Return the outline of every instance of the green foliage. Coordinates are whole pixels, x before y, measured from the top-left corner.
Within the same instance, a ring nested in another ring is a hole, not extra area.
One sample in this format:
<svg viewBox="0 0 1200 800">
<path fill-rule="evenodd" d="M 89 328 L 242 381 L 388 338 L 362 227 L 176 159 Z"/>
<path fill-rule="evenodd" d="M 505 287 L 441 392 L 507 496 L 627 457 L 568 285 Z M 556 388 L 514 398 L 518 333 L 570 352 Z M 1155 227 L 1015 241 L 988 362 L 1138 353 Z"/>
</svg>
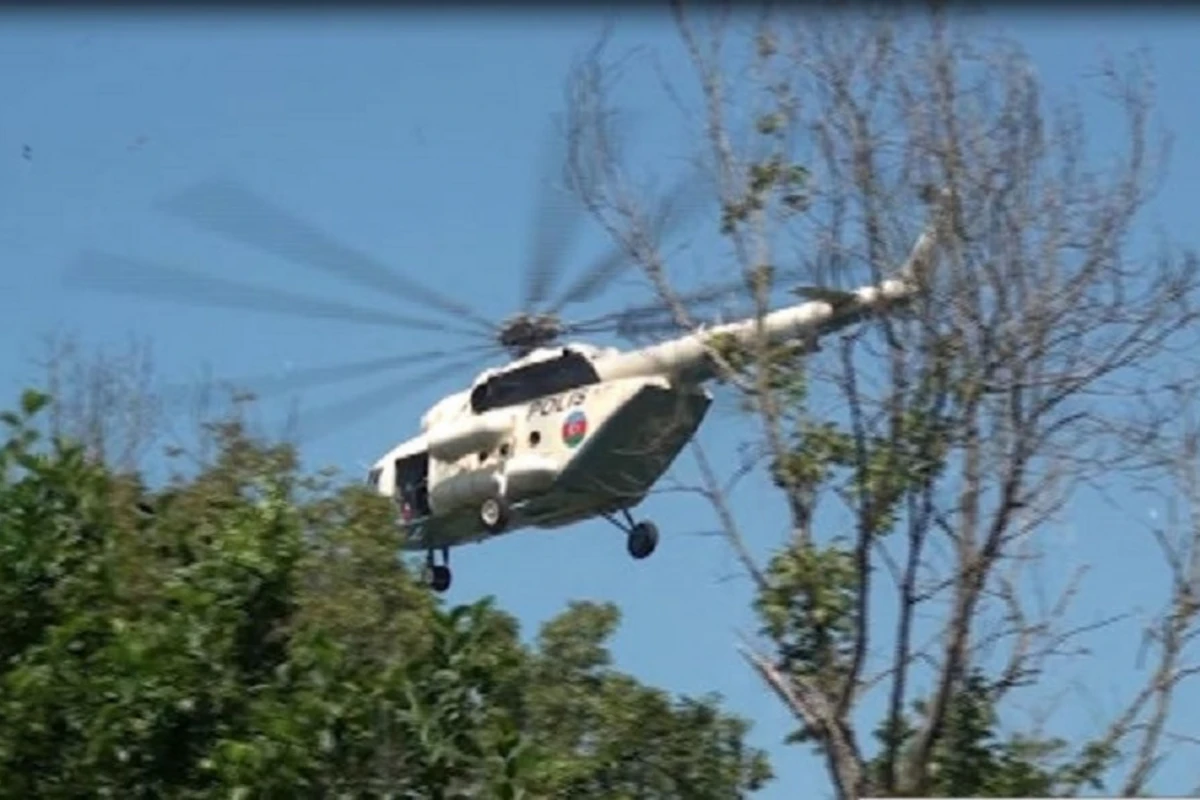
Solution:
<svg viewBox="0 0 1200 800">
<path fill-rule="evenodd" d="M 813 676 L 832 685 L 845 671 L 851 636 L 857 579 L 853 554 L 835 545 L 822 548 L 807 544 L 796 544 L 777 553 L 768 566 L 766 587 L 756 600 L 755 607 L 763 623 L 763 632 L 777 644 L 782 667 L 789 673 Z"/>
<path fill-rule="evenodd" d="M 773 199 L 777 200 L 788 212 L 797 213 L 808 210 L 810 173 L 802 164 L 785 162 L 779 155 L 748 165 L 745 190 L 738 199 L 727 202 L 723 208 L 720 229 L 723 234 L 731 235 L 754 214 L 766 210 Z M 772 112 L 758 118 L 756 129 L 761 134 L 769 136 L 781 136 L 786 126 L 786 116 L 781 112 Z"/>
<path fill-rule="evenodd" d="M 811 173 L 807 167 L 786 157 L 792 149 L 789 140 L 795 120 L 794 100 L 788 84 L 784 81 L 771 86 L 769 93 L 772 106 L 754 118 L 754 131 L 764 139 L 771 153 L 746 165 L 745 187 L 738 197 L 727 201 L 723 206 L 720 227 L 721 234 L 734 236 L 752 217 L 766 211 L 774 201 L 780 210 L 789 214 L 803 213 L 810 208 Z M 770 61 L 778 52 L 778 44 L 773 36 L 763 32 L 754 40 L 757 58 L 762 62 Z"/>
<path fill-rule="evenodd" d="M 814 491 L 830 479 L 837 468 L 851 467 L 854 463 L 854 448 L 852 439 L 834 423 L 826 422 L 818 423 L 802 418 L 797 424 L 791 448 L 774 462 L 772 471 L 775 483 L 782 488 L 794 487 Z"/>
<path fill-rule="evenodd" d="M 708 344 L 721 359 L 727 368 L 746 378 L 747 397 L 743 399 L 743 407 L 750 408 L 750 399 L 767 391 L 786 401 L 794 401 L 803 397 L 807 387 L 803 365 L 808 352 L 801 343 L 787 342 L 767 346 L 764 353 L 758 353 L 728 334 L 715 334 L 709 337 Z M 760 268 L 752 277 L 754 282 L 764 282 L 769 290 L 774 271 L 768 265 Z"/>
<path fill-rule="evenodd" d="M 612 669 L 604 641 L 616 630 L 620 612 L 611 604 L 575 603 L 542 629 L 537 655 L 530 664 L 530 681 L 543 688 L 530 696 L 529 712 L 537 746 L 547 755 L 541 769 L 540 796 L 624 798 L 717 798 L 734 796 L 764 786 L 771 774 L 763 754 L 745 747 L 746 723 L 720 714 L 718 697 L 672 699 L 662 691 L 645 686 Z"/>
<path fill-rule="evenodd" d="M 1059 739 L 1041 739 L 1018 735 L 1002 736 L 990 685 L 979 672 L 969 675 L 952 696 L 945 723 L 945 730 L 931 756 L 929 770 L 932 780 L 925 797 L 1050 797 L 1074 794 L 1074 787 L 1080 783 L 1101 790 L 1100 775 L 1111 765 L 1114 752 L 1104 752 L 1095 745 L 1087 745 L 1075 756 L 1070 753 L 1067 743 Z M 901 719 L 899 735 L 891 738 L 903 754 L 915 730 L 908 720 Z M 884 756 L 880 754 L 869 766 L 880 785 L 886 785 L 883 773 Z M 888 746 L 889 738 L 882 729 L 877 735 L 884 747 Z M 915 707 L 918 717 L 924 717 L 926 709 L 919 702 Z"/>
<path fill-rule="evenodd" d="M 715 699 L 674 698 L 613 669 L 606 644 L 620 620 L 614 607 L 578 603 L 544 627 L 537 648 L 522 646 L 516 621 L 487 602 L 443 609 L 396 556 L 389 504 L 357 488 L 340 489 L 299 477 L 293 452 L 254 441 L 235 422 L 214 427 L 218 455 L 202 473 L 147 493 L 135 478 L 115 476 L 69 441 L 39 441 L 33 419 L 48 399 L 28 392 L 18 411 L 2 416 L 8 428 L 0 459 L 0 794 L 11 797 L 272 797 L 723 798 L 741 796 L 770 777 L 763 754 L 745 746 L 746 724 L 723 713 Z M 154 507 L 150 516 L 133 511 L 139 502 Z"/>
</svg>

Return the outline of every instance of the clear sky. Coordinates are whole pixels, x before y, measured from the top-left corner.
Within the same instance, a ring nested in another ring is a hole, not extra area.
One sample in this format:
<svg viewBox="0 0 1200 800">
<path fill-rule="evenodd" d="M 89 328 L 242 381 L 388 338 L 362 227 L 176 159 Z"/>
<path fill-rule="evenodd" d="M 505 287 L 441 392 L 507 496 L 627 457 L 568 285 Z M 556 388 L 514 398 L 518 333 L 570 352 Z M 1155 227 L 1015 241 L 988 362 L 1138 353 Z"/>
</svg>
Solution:
<svg viewBox="0 0 1200 800">
<path fill-rule="evenodd" d="M 516 306 L 533 210 L 532 173 L 548 114 L 561 109 L 566 69 L 602 28 L 600 15 L 488 15 L 475 11 L 431 16 L 173 15 L 5 16 L 0 34 L 0 301 L 0 391 L 8 399 L 37 376 L 30 363 L 40 335 L 56 330 L 76 331 L 89 343 L 118 345 L 130 332 L 152 337 L 162 379 L 186 380 L 207 362 L 227 378 L 380 356 L 432 346 L 391 330 L 146 302 L 65 291 L 60 276 L 69 259 L 83 248 L 96 247 L 234 277 L 388 307 L 385 300 L 182 227 L 151 209 L 157 199 L 215 175 L 235 177 L 364 250 L 499 317 Z M 615 601 L 626 615 L 614 648 L 619 665 L 648 681 L 683 692 L 721 691 L 735 710 L 755 720 L 754 740 L 771 750 L 779 778 L 762 797 L 788 798 L 826 779 L 805 751 L 780 745 L 790 721 L 735 654 L 736 630 L 751 627 L 746 582 L 736 578 L 732 558 L 721 540 L 696 534 L 716 525 L 700 499 L 666 493 L 651 498 L 640 513 L 660 520 L 665 538 L 653 559 L 633 564 L 616 530 L 598 521 L 551 533 L 524 533 L 454 552 L 452 602 L 493 594 L 531 631 L 573 597 Z M 1021 19 L 991 15 L 1025 42 L 1051 90 L 1063 91 L 1103 52 L 1147 45 L 1153 49 L 1165 122 L 1177 134 L 1172 170 L 1154 214 L 1168 232 L 1195 240 L 1192 189 L 1200 175 L 1200 108 L 1193 93 L 1200 62 L 1200 18 L 1183 14 L 1098 16 L 1080 12 Z M 1141 530 L 1094 503 L 1079 503 L 1061 535 L 1063 573 L 1085 559 L 1095 567 L 1078 612 L 1082 621 L 1105 615 L 1116 583 L 1124 602 L 1157 603 L 1161 586 L 1145 579 L 1160 563 Z M 428 386 L 308 447 L 309 462 L 338 465 L 356 476 L 383 451 L 414 432 L 421 412 L 455 384 Z M 1100 636 L 1090 644 L 1105 657 L 1062 674 L 1086 682 L 1097 713 L 1110 713 L 1134 678 L 1133 631 L 1127 628 Z M 760 552 L 780 539 L 784 519 L 770 490 L 755 486 L 735 497 L 737 509 Z M 619 40 L 651 44 L 674 64 L 682 55 L 665 17 L 617 17 Z M 654 86 L 630 95 L 651 139 L 666 139 Z M 1093 707 L 1075 696 L 1054 720 L 1065 733 L 1079 733 L 1094 724 Z M 724 416 L 711 416 L 702 437 L 720 455 L 741 435 Z M 1188 761 L 1177 759 L 1161 773 L 1160 791 L 1187 791 Z M 1178 718 L 1200 719 L 1200 693 L 1185 694 Z M 629 287 L 614 291 L 598 309 L 614 308 L 636 296 Z M 579 252 L 586 255 L 605 244 L 601 232 L 590 230 Z M 325 390 L 302 401 L 311 408 L 343 396 Z M 1148 509 L 1132 506 L 1129 516 L 1143 521 Z"/>
</svg>

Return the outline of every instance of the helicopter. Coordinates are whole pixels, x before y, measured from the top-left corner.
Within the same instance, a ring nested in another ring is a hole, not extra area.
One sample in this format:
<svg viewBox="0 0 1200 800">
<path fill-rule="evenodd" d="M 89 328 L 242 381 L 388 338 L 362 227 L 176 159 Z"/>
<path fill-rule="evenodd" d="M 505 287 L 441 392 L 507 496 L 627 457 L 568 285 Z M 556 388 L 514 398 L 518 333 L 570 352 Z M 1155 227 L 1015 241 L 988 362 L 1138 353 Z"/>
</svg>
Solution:
<svg viewBox="0 0 1200 800">
<path fill-rule="evenodd" d="M 337 422 L 360 417 L 365 408 L 396 400 L 402 393 L 456 373 L 496 353 L 508 354 L 508 363 L 481 371 L 466 389 L 444 396 L 422 416 L 418 434 L 389 449 L 368 469 L 367 485 L 395 503 L 401 550 L 426 552 L 426 574 L 433 590 L 444 593 L 451 585 L 450 549 L 528 528 L 552 529 L 602 517 L 625 534 L 628 554 L 639 561 L 654 553 L 660 540 L 657 525 L 631 515 L 702 425 L 714 397 L 706 385 L 721 376 L 711 347 L 717 336 L 747 343 L 763 333 L 771 342 L 799 342 L 816 349 L 820 338 L 912 299 L 923 290 L 934 253 L 936 224 L 922 232 L 907 262 L 890 279 L 849 291 L 801 285 L 791 291 L 804 300 L 757 316 L 705 326 L 630 351 L 569 338 L 609 332 L 627 339 L 677 328 L 673 311 L 680 306 L 694 312 L 746 289 L 745 278 L 575 324 L 562 320 L 562 308 L 597 295 L 630 265 L 630 256 L 619 247 L 603 255 L 560 294 L 549 300 L 562 255 L 580 217 L 577 209 L 542 201 L 526 278 L 522 310 L 496 324 L 459 302 L 398 273 L 360 251 L 343 244 L 235 182 L 218 180 L 194 186 L 160 205 L 165 212 L 248 247 L 324 271 L 451 318 L 453 322 L 412 317 L 198 274 L 172 266 L 96 251 L 82 253 L 67 274 L 71 286 L 199 304 L 464 335 L 477 340 L 464 348 L 405 354 L 307 370 L 266 382 L 255 394 L 331 382 L 466 354 L 465 359 L 369 392 L 316 415 Z M 684 219 L 666 212 L 672 202 L 695 194 L 689 178 L 668 195 L 653 232 L 661 240 Z"/>
<path fill-rule="evenodd" d="M 467 390 L 444 397 L 422 417 L 420 434 L 397 445 L 377 460 L 366 477 L 371 488 L 396 501 L 407 536 L 402 549 L 426 551 L 432 588 L 443 592 L 450 586 L 449 549 L 454 546 L 484 540 L 526 527 L 553 529 L 601 516 L 626 534 L 628 555 L 639 561 L 655 553 L 660 535 L 650 520 L 634 521 L 630 510 L 640 504 L 698 430 L 714 398 L 704 385 L 721 374 L 709 346 L 721 336 L 746 344 L 762 333 L 775 342 L 800 339 L 815 347 L 819 338 L 910 299 L 920 290 L 922 269 L 932 257 L 933 236 L 929 231 L 920 238 L 905 268 L 894 278 L 853 292 L 802 286 L 793 291 L 808 300 L 767 313 L 760 319 L 744 319 L 707 328 L 630 352 L 576 342 L 534 348 L 503 367 L 483 371 Z M 442 563 L 435 563 L 434 551 L 441 550 Z"/>
</svg>

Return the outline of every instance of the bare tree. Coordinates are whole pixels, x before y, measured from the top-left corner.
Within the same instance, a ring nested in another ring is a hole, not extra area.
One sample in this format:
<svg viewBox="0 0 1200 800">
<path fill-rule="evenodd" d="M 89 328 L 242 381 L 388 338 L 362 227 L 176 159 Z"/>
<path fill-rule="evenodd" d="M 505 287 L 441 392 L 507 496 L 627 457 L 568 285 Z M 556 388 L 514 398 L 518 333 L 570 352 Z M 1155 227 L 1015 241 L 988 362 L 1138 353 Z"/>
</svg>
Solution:
<svg viewBox="0 0 1200 800">
<path fill-rule="evenodd" d="M 148 342 L 131 339 L 121 351 L 109 352 L 99 349 L 89 352 L 75 336 L 57 334 L 46 337 L 43 354 L 37 362 L 45 374 L 46 389 L 52 398 L 47 421 L 51 435 L 66 437 L 82 443 L 91 457 L 110 464 L 119 471 L 134 473 L 149 450 L 163 436 L 162 404 L 155 389 L 153 364 Z"/>
<path fill-rule="evenodd" d="M 778 347 L 764 338 L 736 353 L 713 342 L 713 354 L 758 424 L 763 464 L 787 499 L 792 534 L 764 564 L 755 562 L 717 474 L 700 452 L 703 489 L 754 583 L 762 630 L 743 652 L 826 763 L 836 794 L 1037 793 L 1064 790 L 1101 779 L 1124 754 L 1134 759 L 1125 788 L 1140 791 L 1163 749 L 1172 688 L 1192 672 L 1180 659 L 1198 621 L 1181 566 L 1195 545 L 1163 544 L 1174 589 L 1170 611 L 1155 629 L 1162 666 L 1108 732 L 1065 753 L 1024 753 L 1034 772 L 1008 772 L 965 745 L 972 712 L 989 718 L 1013 691 L 1044 680 L 1053 659 L 1077 656 L 1086 634 L 1121 615 L 1072 627 L 1068 611 L 1083 575 L 1062 582 L 1057 599 L 1032 608 L 1033 567 L 1067 504 L 1080 491 L 1144 465 L 1149 442 L 1162 442 L 1170 416 L 1139 413 L 1190 367 L 1198 276 L 1196 262 L 1163 242 L 1149 254 L 1131 247 L 1131 237 L 1164 168 L 1167 141 L 1153 129 L 1153 81 L 1144 55 L 1102 65 L 1098 79 L 1124 129 L 1120 153 L 1092 154 L 1079 107 L 1049 102 L 1027 58 L 1014 42 L 964 36 L 946 14 L 736 14 L 720 8 L 696 15 L 674 5 L 674 17 L 696 87 L 664 86 L 664 106 L 694 113 L 695 153 L 713 177 L 721 233 L 754 312 L 764 313 L 783 265 L 799 265 L 811 283 L 854 286 L 895 273 L 931 214 L 941 214 L 934 265 L 923 298 L 903 311 L 845 329 L 819 354 Z M 697 323 L 668 274 L 621 149 L 615 91 L 634 70 L 630 57 L 613 58 L 602 44 L 580 61 L 569 82 L 570 174 L 584 203 L 641 268 L 684 327 Z M 887 711 L 872 730 L 862 730 L 855 712 L 870 691 L 885 692 Z M 853 521 L 848 530 L 832 527 L 834 503 Z M 883 592 L 894 597 L 894 608 L 871 607 Z M 1015 753 L 1028 737 L 1005 742 Z"/>
<path fill-rule="evenodd" d="M 107 463 L 117 474 L 132 475 L 145 471 L 148 459 L 165 453 L 174 465 L 171 469 L 185 473 L 210 465 L 223 426 L 236 425 L 265 440 L 278 439 L 256 413 L 256 394 L 214 381 L 210 376 L 193 383 L 163 385 L 156 372 L 150 342 L 133 336 L 120 348 L 86 347 L 76 335 L 59 333 L 46 336 L 42 353 L 35 363 L 43 372 L 44 389 L 51 395 L 46 422 L 48 434 L 82 443 L 89 457 Z"/>
<path fill-rule="evenodd" d="M 1094 746 L 1101 751 L 1115 751 L 1125 744 L 1129 761 L 1118 785 L 1121 795 L 1138 796 L 1148 792 L 1151 778 L 1173 745 L 1199 745 L 1200 735 L 1175 727 L 1174 706 L 1183 682 L 1200 674 L 1200 662 L 1195 661 L 1195 645 L 1200 639 L 1200 421 L 1195 414 L 1200 395 L 1195 382 L 1172 382 L 1156 396 L 1148 414 L 1156 421 L 1153 437 L 1145 437 L 1145 423 L 1132 427 L 1147 473 L 1139 488 L 1151 501 L 1154 513 L 1145 533 L 1161 552 L 1165 566 L 1161 606 L 1144 620 L 1142 640 L 1137 649 L 1137 666 L 1148 675 L 1142 687 L 1127 703 Z M 1188 788 L 1191 795 L 1200 791 L 1200 783 Z M 1068 788 L 1078 789 L 1078 782 Z"/>
</svg>

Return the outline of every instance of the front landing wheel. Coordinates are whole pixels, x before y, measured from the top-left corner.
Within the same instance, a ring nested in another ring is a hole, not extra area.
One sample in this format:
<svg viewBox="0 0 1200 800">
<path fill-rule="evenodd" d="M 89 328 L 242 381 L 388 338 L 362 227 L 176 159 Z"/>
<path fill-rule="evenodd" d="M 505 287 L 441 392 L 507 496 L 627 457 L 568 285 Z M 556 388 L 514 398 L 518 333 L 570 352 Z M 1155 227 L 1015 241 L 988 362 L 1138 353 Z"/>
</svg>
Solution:
<svg viewBox="0 0 1200 800">
<path fill-rule="evenodd" d="M 440 593 L 447 591 L 451 585 L 452 575 L 450 568 L 445 565 L 434 565 L 430 567 L 429 584 L 433 591 Z"/>
<path fill-rule="evenodd" d="M 642 521 L 633 526 L 628 535 L 627 542 L 627 549 L 631 557 L 637 560 L 645 559 L 651 555 L 657 547 L 659 536 L 658 529 L 654 523 L 647 521 Z"/>
</svg>

